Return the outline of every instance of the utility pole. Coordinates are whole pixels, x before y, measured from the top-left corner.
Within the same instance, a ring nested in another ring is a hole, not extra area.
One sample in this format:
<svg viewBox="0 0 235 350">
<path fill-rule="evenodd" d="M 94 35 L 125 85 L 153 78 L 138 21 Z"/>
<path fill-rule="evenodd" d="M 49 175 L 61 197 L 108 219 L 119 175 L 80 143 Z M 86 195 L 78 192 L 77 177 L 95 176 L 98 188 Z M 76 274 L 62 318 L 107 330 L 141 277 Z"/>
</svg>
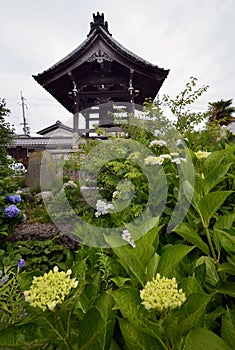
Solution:
<svg viewBox="0 0 235 350">
<path fill-rule="evenodd" d="M 24 135 L 27 135 L 29 132 L 29 128 L 27 127 L 26 116 L 25 111 L 25 107 L 26 109 L 28 108 L 25 102 L 25 98 L 23 96 L 22 91 L 20 92 L 21 98 L 21 104 L 20 102 L 22 109 L 23 123 L 20 124 L 23 125 L 23 129 Z"/>
</svg>

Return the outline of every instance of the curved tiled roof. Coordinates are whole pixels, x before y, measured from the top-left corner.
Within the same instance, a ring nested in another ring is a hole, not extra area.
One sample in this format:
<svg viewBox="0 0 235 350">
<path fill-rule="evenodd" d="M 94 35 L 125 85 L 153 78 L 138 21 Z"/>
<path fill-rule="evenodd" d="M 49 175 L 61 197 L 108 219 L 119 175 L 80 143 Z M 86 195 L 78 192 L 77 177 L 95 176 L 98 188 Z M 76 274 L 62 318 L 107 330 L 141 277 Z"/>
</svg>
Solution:
<svg viewBox="0 0 235 350">
<path fill-rule="evenodd" d="M 8 145 L 9 148 L 14 147 L 20 146 L 23 147 L 31 147 L 36 146 L 34 147 L 45 146 L 53 146 L 62 147 L 60 146 L 67 147 L 72 147 L 73 143 L 73 138 L 71 137 L 24 137 L 26 138 L 20 137 L 15 137 L 12 144 Z"/>
<path fill-rule="evenodd" d="M 107 22 L 104 22 L 104 15 L 98 13 L 91 24 L 91 29 L 86 39 L 74 50 L 55 64 L 37 75 L 33 75 L 34 79 L 44 88 L 60 103 L 70 112 L 74 114 L 75 106 L 73 91 L 79 92 L 79 110 L 88 108 L 103 99 L 105 101 L 109 98 L 115 102 L 118 100 L 126 102 L 130 100 L 130 96 L 127 84 L 132 84 L 132 88 L 137 92 L 134 99 L 135 103 L 142 105 L 147 97 L 154 99 L 170 71 L 159 67 L 151 63 L 130 51 L 113 38 L 109 32 Z M 93 60 L 93 56 L 99 53 L 107 56 L 104 65 L 95 58 L 96 62 Z M 99 90 L 99 84 L 104 82 L 107 89 Z M 114 88 L 109 88 L 109 86 L 114 86 Z M 134 76 L 131 77 L 132 71 Z"/>
<path fill-rule="evenodd" d="M 151 68 L 157 70 L 162 73 L 166 76 L 170 71 L 159 67 L 151 63 L 132 52 L 126 48 L 116 40 L 115 40 L 105 27 L 105 26 L 101 24 L 96 24 L 98 25 L 94 25 L 87 37 L 79 46 L 66 56 L 62 59 L 41 73 L 32 76 L 36 79 L 38 77 L 42 76 L 55 70 L 62 67 L 62 66 L 70 61 L 72 61 L 82 54 L 94 39 L 98 36 L 102 37 L 113 49 L 121 54 L 125 57 L 147 68 Z"/>
<path fill-rule="evenodd" d="M 44 135 L 59 128 L 68 131 L 72 132 L 73 130 L 72 128 L 65 125 L 60 121 L 58 119 L 55 124 L 51 125 L 48 127 L 44 128 L 41 130 L 37 132 L 37 134 Z"/>
</svg>

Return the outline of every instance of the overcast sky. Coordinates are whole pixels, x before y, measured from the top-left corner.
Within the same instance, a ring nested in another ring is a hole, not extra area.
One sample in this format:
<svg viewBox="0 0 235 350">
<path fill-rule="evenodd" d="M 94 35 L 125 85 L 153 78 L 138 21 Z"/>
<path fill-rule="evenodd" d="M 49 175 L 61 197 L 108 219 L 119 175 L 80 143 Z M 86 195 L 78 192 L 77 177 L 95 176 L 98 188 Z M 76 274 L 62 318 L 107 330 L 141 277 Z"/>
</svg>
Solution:
<svg viewBox="0 0 235 350">
<path fill-rule="evenodd" d="M 22 112 L 20 103 L 20 91 L 22 91 L 28 107 L 26 111 L 27 119 L 32 132 L 37 131 L 60 120 L 65 123 L 72 116 L 57 101 L 32 78 L 32 74 L 40 73 L 64 57 L 77 47 L 87 37 L 93 12 L 103 12 L 109 25 L 109 30 L 115 39 L 128 49 L 154 64 L 166 69 L 171 70 L 160 91 L 160 98 L 165 93 L 173 97 L 182 90 L 191 76 L 198 77 L 198 86 L 210 85 L 208 92 L 203 95 L 194 106 L 195 110 L 207 109 L 208 103 L 221 99 L 235 99 L 235 0 L 119 0 L 18 0 L 0 0 L 0 97 L 6 99 L 7 105 L 11 112 L 10 122 L 15 125 L 17 132 L 22 131 Z"/>
</svg>

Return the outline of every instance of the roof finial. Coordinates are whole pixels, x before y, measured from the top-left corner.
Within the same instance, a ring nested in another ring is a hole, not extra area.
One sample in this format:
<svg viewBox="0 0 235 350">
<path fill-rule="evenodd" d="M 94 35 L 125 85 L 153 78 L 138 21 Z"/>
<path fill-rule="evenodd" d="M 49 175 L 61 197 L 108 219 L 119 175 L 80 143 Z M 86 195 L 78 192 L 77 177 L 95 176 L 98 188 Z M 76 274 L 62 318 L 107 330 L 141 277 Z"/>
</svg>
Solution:
<svg viewBox="0 0 235 350">
<path fill-rule="evenodd" d="M 102 27 L 107 33 L 111 35 L 109 32 L 108 27 L 108 22 L 106 21 L 104 21 L 104 13 L 101 13 L 101 15 L 98 11 L 97 14 L 93 13 L 93 22 L 90 23 L 90 31 L 88 35 L 89 36 L 93 31 L 99 27 Z"/>
</svg>

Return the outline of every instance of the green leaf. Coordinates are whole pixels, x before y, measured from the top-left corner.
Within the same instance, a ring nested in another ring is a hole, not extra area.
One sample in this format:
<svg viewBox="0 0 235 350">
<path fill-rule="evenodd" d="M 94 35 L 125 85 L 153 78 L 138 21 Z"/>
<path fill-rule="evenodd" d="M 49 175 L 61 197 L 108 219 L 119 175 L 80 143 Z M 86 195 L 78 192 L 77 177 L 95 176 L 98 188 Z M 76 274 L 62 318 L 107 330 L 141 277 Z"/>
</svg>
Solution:
<svg viewBox="0 0 235 350">
<path fill-rule="evenodd" d="M 113 333 L 115 318 L 115 311 L 112 310 L 113 306 L 113 300 L 110 294 L 105 293 L 99 297 L 96 301 L 94 305 L 85 315 L 81 323 L 79 331 L 78 344 L 78 348 L 81 350 L 95 350 L 100 349 L 107 350 L 109 349 Z"/>
<path fill-rule="evenodd" d="M 206 177 L 204 182 L 203 185 L 204 194 L 206 194 L 210 192 L 216 185 L 225 179 L 225 175 L 226 175 L 232 163 L 229 164 L 216 166 L 218 167 L 213 170 L 212 168 L 209 173 Z"/>
<path fill-rule="evenodd" d="M 235 236 L 232 235 L 224 231 L 225 230 L 214 229 L 214 234 L 216 238 L 217 238 L 221 245 L 225 250 L 228 254 L 234 254 L 235 246 Z"/>
<path fill-rule="evenodd" d="M 104 321 L 107 321 L 108 318 L 110 313 L 110 310 L 112 310 L 114 303 L 114 301 L 110 293 L 104 293 L 99 296 L 99 297 L 95 302 L 93 306 L 95 308 L 99 311 L 101 316 Z"/>
<path fill-rule="evenodd" d="M 222 324 L 221 335 L 223 340 L 229 345 L 231 349 L 235 349 L 235 310 L 233 310 L 227 309 L 225 313 L 222 318 Z"/>
<path fill-rule="evenodd" d="M 81 350 L 89 350 L 104 349 L 102 339 L 101 341 L 100 336 L 102 336 L 104 328 L 105 328 L 105 323 L 102 318 L 98 310 L 93 308 L 92 307 L 85 315 L 82 322 L 79 330 L 78 347 Z"/>
<path fill-rule="evenodd" d="M 235 282 L 224 282 L 220 284 L 216 287 L 216 292 L 219 292 L 217 293 L 228 295 L 232 297 L 235 297 Z"/>
<path fill-rule="evenodd" d="M 233 223 L 235 219 L 235 213 L 230 213 L 232 214 L 220 216 L 218 217 L 216 222 L 214 226 L 214 228 L 219 229 L 231 229 Z"/>
<path fill-rule="evenodd" d="M 115 285 L 119 288 L 124 287 L 124 286 L 126 283 L 131 281 L 131 279 L 129 278 L 125 278 L 120 276 L 116 276 L 116 277 L 111 278 L 111 281 L 113 281 Z"/>
<path fill-rule="evenodd" d="M 97 274 L 91 283 L 89 283 L 89 284 L 81 294 L 78 299 L 77 306 L 81 308 L 84 313 L 88 311 L 88 310 L 92 305 L 97 297 L 99 291 L 100 285 L 100 275 L 98 272 Z"/>
<path fill-rule="evenodd" d="M 202 288 L 195 277 L 193 275 L 192 277 L 188 277 L 181 281 L 179 285 L 179 288 L 182 288 L 184 293 L 188 296 L 193 293 L 200 292 L 202 292 Z"/>
<path fill-rule="evenodd" d="M 0 330 L 0 349 L 15 349 L 19 350 L 26 349 L 43 349 L 50 340 L 54 341 L 48 335 L 42 334 L 38 326 L 34 324 L 28 324 L 21 326 L 12 325 L 4 329 Z"/>
<path fill-rule="evenodd" d="M 202 286 L 203 286 L 206 278 L 206 264 L 204 263 L 202 264 L 198 265 L 200 266 L 195 267 L 194 273 L 195 277 L 200 284 Z"/>
<path fill-rule="evenodd" d="M 112 339 L 111 342 L 109 350 L 121 350 L 121 349 L 115 341 L 116 340 Z"/>
<path fill-rule="evenodd" d="M 235 276 L 235 266 L 232 264 L 228 262 L 224 262 L 226 263 L 223 263 L 219 266 L 218 271 L 220 272 L 224 272 L 229 274 Z"/>
<path fill-rule="evenodd" d="M 199 202 L 198 206 L 198 210 L 202 220 L 203 226 L 208 229 L 210 220 L 216 212 L 222 205 L 223 203 L 226 199 L 233 191 L 217 191 L 215 192 L 209 193 L 202 197 Z"/>
<path fill-rule="evenodd" d="M 186 338 L 185 344 L 184 346 L 184 350 L 204 350 L 208 349 L 213 350 L 231 350 L 231 348 L 220 338 L 209 330 L 202 328 L 195 328 L 190 332 Z"/>
<path fill-rule="evenodd" d="M 155 241 L 157 237 L 161 227 L 158 227 L 159 217 L 151 217 L 146 219 L 143 223 L 137 226 L 130 223 L 129 224 L 125 224 L 125 228 L 130 232 L 135 241 L 138 240 L 138 244 L 143 244 L 147 243 L 150 244 L 154 244 Z"/>
<path fill-rule="evenodd" d="M 199 265 L 205 264 L 206 270 L 205 280 L 204 281 L 208 287 L 214 288 L 217 284 L 219 280 L 219 278 L 215 265 L 213 261 L 210 257 L 201 256 L 196 262 L 196 267 L 201 266 Z"/>
<path fill-rule="evenodd" d="M 156 276 L 157 272 L 158 265 L 160 260 L 160 256 L 156 253 L 155 253 L 150 260 L 147 266 L 147 279 L 150 280 L 151 280 Z"/>
<path fill-rule="evenodd" d="M 174 269 L 182 260 L 188 253 L 194 249 L 194 247 L 191 247 L 183 245 L 178 245 L 174 246 L 171 246 L 163 252 L 158 265 L 157 272 L 161 274 L 163 276 L 170 278 L 174 276 Z"/>
<path fill-rule="evenodd" d="M 41 274 L 41 273 L 37 271 L 32 271 L 34 272 L 22 272 L 19 274 L 17 274 L 17 282 L 18 282 L 20 287 L 22 291 L 28 290 L 30 287 L 34 276 L 40 276 Z"/>
<path fill-rule="evenodd" d="M 207 255 L 210 255 L 210 251 L 207 245 L 201 238 L 199 235 L 191 225 L 185 222 L 182 222 L 175 230 L 175 232 L 188 241 L 199 248 L 199 249 Z"/>
<path fill-rule="evenodd" d="M 218 168 L 225 157 L 226 155 L 225 149 L 220 151 L 216 151 L 211 153 L 205 160 L 202 166 L 202 171 L 205 175 L 205 177 L 209 176 L 216 168 Z"/>
<path fill-rule="evenodd" d="M 115 302 L 115 309 L 120 309 L 122 316 L 129 319 L 137 322 L 141 319 L 144 309 L 141 303 L 140 294 L 139 290 L 125 287 L 115 291 L 111 292 L 110 292 Z"/>
<path fill-rule="evenodd" d="M 210 300 L 211 296 L 204 293 L 194 293 L 187 296 L 186 294 L 187 300 L 181 308 L 182 321 L 181 321 L 178 326 L 179 332 L 180 333 L 178 334 L 185 335 L 194 327 L 203 325 L 203 324 L 205 313 L 206 308 Z"/>
<path fill-rule="evenodd" d="M 128 350 L 166 350 L 168 349 L 162 342 L 162 344 L 155 338 L 148 334 L 142 332 L 142 330 L 138 328 L 132 323 L 125 319 L 119 319 L 119 323 L 122 334 L 125 341 L 125 345 L 126 345 Z"/>
<path fill-rule="evenodd" d="M 136 289 L 130 288 L 123 288 L 116 291 L 111 292 L 112 295 L 115 301 L 115 309 L 119 309 L 123 317 L 123 318 L 127 318 L 130 322 L 133 322 L 137 326 L 144 332 L 154 337 L 160 338 L 161 332 L 161 327 L 159 323 L 152 321 L 149 318 L 148 320 L 149 314 L 145 309 L 141 303 L 140 295 L 140 291 Z"/>
<path fill-rule="evenodd" d="M 207 314 L 206 313 L 205 319 L 205 323 L 204 328 L 211 329 L 216 329 L 216 327 L 220 326 L 221 320 L 220 321 L 221 315 L 223 315 L 225 313 L 225 309 L 221 306 L 220 306 L 211 312 Z"/>
<path fill-rule="evenodd" d="M 126 271 L 135 281 L 139 283 L 143 286 L 147 281 L 147 266 L 153 255 L 155 250 L 153 246 L 148 244 L 141 245 L 137 244 L 135 249 L 130 246 L 124 246 L 113 248 L 113 252 L 118 256 L 120 263 Z M 108 242 L 108 236 L 107 239 Z"/>
<path fill-rule="evenodd" d="M 4 231 L 0 231 L 0 235 L 7 236 L 8 236 L 8 232 Z"/>
</svg>

